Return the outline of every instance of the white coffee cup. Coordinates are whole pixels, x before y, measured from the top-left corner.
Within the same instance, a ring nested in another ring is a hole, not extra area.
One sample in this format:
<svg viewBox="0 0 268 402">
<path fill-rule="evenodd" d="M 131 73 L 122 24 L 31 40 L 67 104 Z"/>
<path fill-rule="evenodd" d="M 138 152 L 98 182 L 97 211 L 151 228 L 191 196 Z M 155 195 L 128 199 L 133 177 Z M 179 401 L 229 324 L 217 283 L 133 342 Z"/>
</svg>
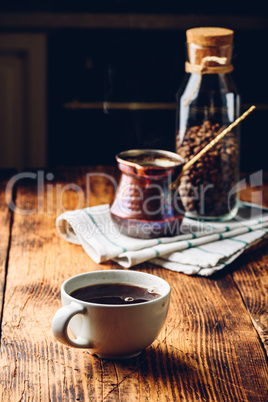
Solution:
<svg viewBox="0 0 268 402">
<path fill-rule="evenodd" d="M 140 354 L 142 350 L 151 344 L 159 334 L 165 322 L 168 312 L 171 288 L 169 284 L 161 278 L 154 275 L 136 271 L 126 270 L 102 270 L 81 274 L 70 278 L 61 285 L 61 294 L 62 306 L 55 314 L 52 324 L 52 331 L 57 340 L 69 346 L 88 349 L 90 353 L 105 359 L 124 359 L 134 357 Z M 141 303 L 120 305 L 110 304 L 100 304 L 82 301 L 70 296 L 70 293 L 77 289 L 91 285 L 110 283 L 122 283 L 134 285 L 146 288 L 153 288 L 156 293 L 160 294 L 159 298 Z M 69 337 L 69 329 L 73 337 Z"/>
</svg>

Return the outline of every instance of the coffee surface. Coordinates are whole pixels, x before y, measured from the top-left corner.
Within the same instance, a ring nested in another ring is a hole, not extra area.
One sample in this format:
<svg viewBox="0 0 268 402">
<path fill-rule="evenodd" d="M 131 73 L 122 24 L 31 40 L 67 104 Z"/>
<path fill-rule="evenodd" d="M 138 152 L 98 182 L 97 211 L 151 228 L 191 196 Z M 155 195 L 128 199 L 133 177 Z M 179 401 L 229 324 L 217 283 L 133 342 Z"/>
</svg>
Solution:
<svg viewBox="0 0 268 402">
<path fill-rule="evenodd" d="M 177 159 L 169 158 L 165 156 L 161 155 L 153 155 L 147 154 L 149 155 L 145 155 L 129 156 L 123 159 L 130 162 L 139 164 L 141 166 L 162 167 L 170 167 L 175 166 L 181 164 L 181 161 Z"/>
<path fill-rule="evenodd" d="M 123 305 L 131 304 L 135 304 L 145 302 L 159 298 L 161 295 L 156 292 L 154 288 L 145 288 L 138 286 L 127 284 L 116 283 L 114 284 L 97 284 L 79 288 L 70 293 L 70 296 L 82 301 L 100 304 Z"/>
</svg>

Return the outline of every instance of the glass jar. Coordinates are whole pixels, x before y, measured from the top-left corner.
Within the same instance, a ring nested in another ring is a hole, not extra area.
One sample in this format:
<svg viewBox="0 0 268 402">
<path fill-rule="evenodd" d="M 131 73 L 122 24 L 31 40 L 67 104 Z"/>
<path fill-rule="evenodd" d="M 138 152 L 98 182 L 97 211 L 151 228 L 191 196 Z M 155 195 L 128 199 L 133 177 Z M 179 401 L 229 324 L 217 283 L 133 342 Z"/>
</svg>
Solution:
<svg viewBox="0 0 268 402">
<path fill-rule="evenodd" d="M 194 28 L 186 31 L 187 43 L 187 61 L 184 66 L 187 74 L 183 83 L 176 96 L 176 150 L 187 162 L 191 159 L 225 128 L 231 124 L 240 114 L 240 97 L 237 91 L 231 75 L 233 68 L 231 63 L 233 43 L 233 31 L 225 28 Z M 199 218 L 213 220 L 223 220 L 228 219 L 236 214 L 238 208 L 239 156 L 239 127 L 236 127 L 229 133 L 185 172 L 180 181 L 179 191 L 187 216 L 194 218 Z"/>
</svg>

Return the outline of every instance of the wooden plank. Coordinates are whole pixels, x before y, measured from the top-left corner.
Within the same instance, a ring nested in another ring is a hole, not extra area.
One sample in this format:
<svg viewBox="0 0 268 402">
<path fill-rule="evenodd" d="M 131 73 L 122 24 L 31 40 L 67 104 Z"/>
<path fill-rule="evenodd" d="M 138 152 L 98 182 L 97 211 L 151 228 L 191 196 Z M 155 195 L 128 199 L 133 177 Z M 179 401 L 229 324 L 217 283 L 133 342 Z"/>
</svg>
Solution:
<svg viewBox="0 0 268 402">
<path fill-rule="evenodd" d="M 267 311 L 268 301 L 268 274 L 267 269 L 268 265 L 267 244 L 266 247 L 254 252 L 253 254 L 248 254 L 240 258 L 239 263 L 239 269 L 233 271 L 233 278 L 240 292 L 246 307 L 248 310 L 253 324 L 259 336 L 268 357 L 268 315 Z"/>
<path fill-rule="evenodd" d="M 0 400 L 9 401 L 28 399 L 33 400 L 74 400 L 83 394 L 97 401 L 102 400 L 103 388 L 111 390 L 114 386 L 102 378 L 102 364 L 98 359 L 94 359 L 85 351 L 70 350 L 56 342 L 51 331 L 52 317 L 60 305 L 60 284 L 68 277 L 85 271 L 111 268 L 110 263 L 100 266 L 89 259 L 79 247 L 72 247 L 58 236 L 55 227 L 55 217 L 67 207 L 73 208 L 77 207 L 77 192 L 71 189 L 77 189 L 81 184 L 85 190 L 85 184 L 71 170 L 63 174 L 59 172 L 53 175 L 57 183 L 47 180 L 41 193 L 43 199 L 38 201 L 37 181 L 31 180 L 18 188 L 17 208 L 20 212 L 15 213 L 6 290 L 5 305 L 3 320 L 1 389 Z M 89 199 L 97 198 L 102 176 L 93 176 Z M 104 176 L 103 181 L 105 188 L 105 200 L 109 202 L 110 186 L 104 183 L 108 180 Z M 21 212 L 36 210 L 34 214 L 25 215 Z M 63 202 L 56 202 L 56 194 Z M 44 177 L 52 178 L 45 173 Z"/>
<path fill-rule="evenodd" d="M 13 27 L 20 28 L 24 27 L 33 28 L 44 28 L 48 29 L 57 28 L 115 28 L 138 29 L 166 29 L 185 30 L 192 26 L 209 26 L 212 20 L 215 26 L 225 25 L 227 20 L 229 25 L 232 29 L 251 30 L 267 30 L 267 16 L 226 15 L 222 16 L 218 15 L 173 14 L 157 15 L 159 14 L 126 14 L 84 13 L 0 13 L 0 27 Z"/>
<path fill-rule="evenodd" d="M 145 264 L 134 269 L 156 274 L 168 280 L 172 287 L 171 305 L 166 325 L 158 339 L 137 358 L 121 362 L 101 360 L 92 356 L 86 351 L 63 346 L 54 339 L 51 330 L 51 323 L 54 313 L 60 306 L 60 285 L 67 278 L 78 273 L 99 269 L 111 269 L 119 267 L 113 263 L 95 264 L 80 247 L 69 244 L 59 237 L 55 228 L 55 219 L 60 211 L 60 202 L 56 203 L 56 193 L 61 194 L 64 208 L 74 208 L 77 204 L 79 189 L 86 193 L 86 173 L 96 172 L 95 168 L 91 170 L 81 168 L 55 172 L 53 180 L 45 180 L 44 193 L 39 189 L 39 203 L 36 184 L 33 180 L 18 188 L 17 205 L 22 210 L 36 209 L 36 213 L 30 215 L 14 214 L 3 320 L 2 353 L 2 364 L 0 388 L 0 400 L 9 401 L 19 400 L 116 401 L 236 401 L 266 401 L 268 392 L 268 373 L 264 351 L 240 293 L 231 275 L 226 273 L 216 278 L 191 277 Z M 84 202 L 89 201 L 91 205 L 111 201 L 113 193 L 113 185 L 108 177 L 114 174 L 114 170 L 97 168 L 101 176 L 90 176 L 89 197 L 84 197 Z M 78 187 L 66 186 L 70 182 Z"/>
<path fill-rule="evenodd" d="M 263 247 L 253 252 L 240 257 L 239 262 L 239 269 L 234 269 L 233 274 L 233 278 L 240 292 L 246 307 L 248 310 L 253 324 L 259 336 L 268 357 L 268 313 L 267 309 L 268 303 L 268 265 L 267 242 L 265 242 Z M 245 190 L 241 192 L 241 198 L 246 201 L 251 202 L 268 207 L 268 178 L 267 174 L 263 174 L 263 186 L 250 187 L 250 182 Z M 237 262 L 233 265 L 237 266 Z"/>
<path fill-rule="evenodd" d="M 66 109 L 71 109 L 86 110 L 84 109 L 111 110 L 176 110 L 176 103 L 167 102 L 163 103 L 157 102 L 79 102 L 75 99 L 74 101 L 66 103 L 62 106 Z M 268 111 L 268 104 L 258 104 L 254 103 L 257 109 L 263 111 Z M 242 104 L 241 107 L 242 110 L 245 111 L 250 108 L 251 104 Z"/>
<path fill-rule="evenodd" d="M 6 267 L 9 251 L 9 245 L 10 233 L 12 221 L 12 215 L 7 203 L 5 191 L 6 191 L 6 186 L 9 180 L 16 171 L 10 170 L 0 170 L 0 226 L 1 230 L 0 243 L 0 323 L 3 316 L 1 316 L 2 312 L 4 292 L 5 287 Z"/>
<path fill-rule="evenodd" d="M 173 296 L 172 309 L 165 334 L 153 348 L 147 351 L 145 358 L 136 369 L 142 377 L 140 384 L 140 400 L 183 400 L 190 401 L 195 400 L 214 401 L 237 400 L 265 401 L 267 393 L 267 370 L 262 352 L 239 296 L 229 276 L 219 283 L 202 278 L 192 278 L 181 276 L 179 287 L 176 274 L 153 270 L 151 272 L 162 275 L 173 284 Z M 131 381 L 127 377 L 120 385 L 122 395 L 127 395 L 127 388 L 125 382 Z M 123 369 L 121 363 L 117 363 L 118 371 Z M 177 293 L 174 298 L 174 288 Z M 122 400 L 128 400 L 126 396 Z"/>
</svg>

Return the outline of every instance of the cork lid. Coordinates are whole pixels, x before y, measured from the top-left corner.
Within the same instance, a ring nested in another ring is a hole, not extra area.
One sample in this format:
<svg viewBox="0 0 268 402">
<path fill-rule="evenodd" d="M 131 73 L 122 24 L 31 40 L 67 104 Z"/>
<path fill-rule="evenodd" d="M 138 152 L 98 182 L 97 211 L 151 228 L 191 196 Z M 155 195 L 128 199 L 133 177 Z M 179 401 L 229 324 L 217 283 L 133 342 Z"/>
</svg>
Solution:
<svg viewBox="0 0 268 402">
<path fill-rule="evenodd" d="M 202 46 L 220 46 L 229 45 L 233 43 L 233 39 L 234 31 L 229 29 L 217 27 L 199 27 L 197 28 L 188 29 L 186 32 L 187 43 L 193 43 Z"/>
</svg>

